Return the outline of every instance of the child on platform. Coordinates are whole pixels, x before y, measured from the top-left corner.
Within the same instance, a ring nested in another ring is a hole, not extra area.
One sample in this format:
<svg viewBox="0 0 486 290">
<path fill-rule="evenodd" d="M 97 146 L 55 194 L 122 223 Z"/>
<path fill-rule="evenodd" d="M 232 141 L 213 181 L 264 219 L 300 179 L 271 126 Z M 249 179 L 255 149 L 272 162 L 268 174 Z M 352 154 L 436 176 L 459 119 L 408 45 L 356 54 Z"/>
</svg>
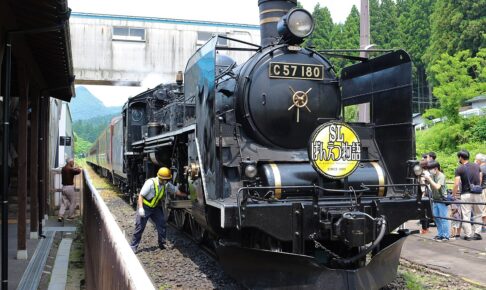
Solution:
<svg viewBox="0 0 486 290">
<path fill-rule="evenodd" d="M 461 222 L 459 221 L 451 221 L 451 225 L 452 229 L 451 238 L 458 239 L 460 238 L 461 226 Z M 460 205 L 456 204 L 451 204 L 451 218 L 458 220 L 462 219 L 462 217 Z"/>
</svg>

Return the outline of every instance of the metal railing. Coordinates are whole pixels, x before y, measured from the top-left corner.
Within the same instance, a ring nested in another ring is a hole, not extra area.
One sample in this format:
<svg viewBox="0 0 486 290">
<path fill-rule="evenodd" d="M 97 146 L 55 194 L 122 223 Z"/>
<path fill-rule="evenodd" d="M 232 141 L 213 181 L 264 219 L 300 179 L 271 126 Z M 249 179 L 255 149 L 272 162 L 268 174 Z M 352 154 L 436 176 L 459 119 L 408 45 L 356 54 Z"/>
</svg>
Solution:
<svg viewBox="0 0 486 290">
<path fill-rule="evenodd" d="M 121 289 L 155 289 L 150 279 L 136 256 L 133 252 L 109 210 L 96 189 L 92 184 L 87 171 L 83 169 L 83 195 L 84 199 L 83 216 L 83 220 L 85 240 L 85 273 L 86 289 L 108 289 L 112 290 Z"/>
<path fill-rule="evenodd" d="M 426 187 L 426 193 L 429 198 L 430 202 L 430 207 L 432 218 L 437 219 L 441 219 L 450 221 L 454 221 L 464 223 L 469 223 L 472 225 L 477 225 L 486 226 L 486 223 L 482 222 L 475 222 L 473 218 L 477 218 L 480 214 L 482 217 L 482 213 L 474 213 L 471 208 L 471 213 L 474 214 L 472 217 L 468 217 L 460 219 L 451 218 L 451 217 L 438 216 L 434 216 L 433 203 L 437 203 L 449 205 L 455 204 L 460 206 L 463 205 L 481 205 L 486 206 L 486 201 L 478 202 L 465 202 L 458 199 L 451 201 L 438 200 L 434 200 L 432 196 L 432 191 Z M 479 195 L 484 195 L 484 193 L 476 193 Z"/>
</svg>

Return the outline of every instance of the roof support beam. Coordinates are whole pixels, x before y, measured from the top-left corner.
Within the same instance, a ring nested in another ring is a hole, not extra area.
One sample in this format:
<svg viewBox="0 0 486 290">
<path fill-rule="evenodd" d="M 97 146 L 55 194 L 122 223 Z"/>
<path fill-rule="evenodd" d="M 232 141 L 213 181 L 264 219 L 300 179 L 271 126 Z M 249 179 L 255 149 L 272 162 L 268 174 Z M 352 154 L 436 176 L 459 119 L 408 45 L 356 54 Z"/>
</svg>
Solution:
<svg viewBox="0 0 486 290">
<path fill-rule="evenodd" d="M 10 37 L 8 33 L 7 34 L 5 53 L 5 93 L 3 99 L 3 120 L 2 165 L 2 225 L 1 229 L 2 245 L 1 251 L 2 263 L 1 279 L 2 289 L 8 289 L 8 202 L 9 180 L 9 172 L 8 159 L 10 140 L 9 134 L 10 124 L 10 100 L 11 78 L 11 57 L 12 53 Z"/>
<path fill-rule="evenodd" d="M 27 134 L 28 130 L 27 123 L 28 99 L 28 89 L 29 83 L 27 74 L 23 68 L 18 73 L 20 92 L 19 114 L 17 136 L 18 140 L 17 149 L 18 156 L 17 171 L 17 193 L 18 197 L 17 199 L 18 207 L 17 218 L 18 222 L 17 241 L 17 259 L 21 260 L 25 260 L 28 258 L 26 244 L 26 232 L 27 188 Z"/>
<path fill-rule="evenodd" d="M 30 239 L 37 239 L 38 235 L 39 205 L 38 196 L 39 180 L 38 182 L 39 159 L 39 114 L 40 107 L 39 104 L 39 91 L 31 89 L 30 95 L 31 97 L 31 107 L 30 130 L 30 177 L 29 181 L 30 207 Z"/>
</svg>

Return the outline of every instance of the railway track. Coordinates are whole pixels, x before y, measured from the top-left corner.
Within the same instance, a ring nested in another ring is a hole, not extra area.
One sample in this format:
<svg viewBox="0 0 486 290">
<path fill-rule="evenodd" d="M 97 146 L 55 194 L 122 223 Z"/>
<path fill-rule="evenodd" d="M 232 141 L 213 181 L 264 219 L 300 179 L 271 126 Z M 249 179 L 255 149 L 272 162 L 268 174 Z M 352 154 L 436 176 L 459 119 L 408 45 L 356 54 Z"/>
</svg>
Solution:
<svg viewBox="0 0 486 290">
<path fill-rule="evenodd" d="M 208 244 L 208 241 L 199 241 L 189 232 L 185 229 L 181 231 L 174 222 L 170 221 L 167 224 L 175 231 L 177 231 L 183 235 L 188 239 L 199 246 L 208 257 L 209 258 L 213 259 L 213 261 L 217 262 L 218 258 L 216 253 L 211 245 Z M 149 222 L 153 225 L 153 222 L 150 220 Z"/>
<path fill-rule="evenodd" d="M 153 224 L 149 222 L 144 232 L 141 243 L 137 252 L 137 256 L 157 289 L 246 289 L 244 287 L 226 274 L 218 263 L 211 248 L 203 243 L 198 243 L 189 233 L 179 231 L 173 223 L 169 223 L 167 230 L 167 249 L 161 251 L 158 247 L 156 230 Z M 94 184 L 110 210 L 117 223 L 125 234 L 126 239 L 129 243 L 135 226 L 135 212 L 115 187 L 110 186 L 107 180 L 98 176 L 92 169 L 87 167 Z"/>
<path fill-rule="evenodd" d="M 245 287 L 227 275 L 218 263 L 215 253 L 211 246 L 204 242 L 197 241 L 188 231 L 180 231 L 174 222 L 168 222 L 167 237 L 168 248 L 164 251 L 157 248 L 157 235 L 154 225 L 149 222 L 143 236 L 137 255 L 157 289 L 245 289 Z M 457 277 L 442 273 L 423 266 L 411 263 L 401 259 L 398 278 L 381 290 L 416 289 L 444 289 L 450 286 L 454 289 L 482 289 L 464 281 Z M 106 179 L 100 178 L 90 167 L 90 175 L 101 195 L 110 209 L 116 221 L 125 234 L 126 240 L 130 242 L 134 227 L 135 211 L 122 196 L 117 189 L 109 185 Z"/>
</svg>

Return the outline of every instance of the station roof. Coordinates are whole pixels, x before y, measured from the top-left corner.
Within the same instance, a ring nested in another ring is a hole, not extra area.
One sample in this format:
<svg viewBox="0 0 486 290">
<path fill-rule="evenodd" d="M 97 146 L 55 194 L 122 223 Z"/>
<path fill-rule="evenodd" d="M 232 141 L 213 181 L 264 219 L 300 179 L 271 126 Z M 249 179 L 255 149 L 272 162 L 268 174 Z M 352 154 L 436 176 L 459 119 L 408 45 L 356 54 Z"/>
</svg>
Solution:
<svg viewBox="0 0 486 290">
<path fill-rule="evenodd" d="M 235 29 L 252 30 L 260 30 L 260 26 L 256 25 L 248 24 L 231 23 L 210 21 L 198 20 L 176 19 L 139 16 L 115 15 L 101 14 L 78 12 L 73 12 L 71 16 L 78 18 L 86 18 L 106 20 L 119 21 L 128 21 L 132 22 L 135 21 L 139 22 L 171 24 L 201 26 L 218 27 Z"/>
<path fill-rule="evenodd" d="M 46 87 L 40 89 L 52 97 L 66 101 L 69 101 L 74 94 L 74 81 L 70 37 L 69 22 L 70 10 L 67 5 L 67 0 L 25 0 L 21 1 L 15 0 L 6 0 L 6 6 L 11 10 L 9 14 L 9 20 L 2 23 L 7 31 L 11 32 L 12 42 L 12 52 L 14 57 L 19 58 L 24 58 L 24 55 L 16 51 L 15 43 L 20 40 L 24 40 L 24 42 L 29 49 L 32 56 L 32 60 L 36 65 Z"/>
</svg>

